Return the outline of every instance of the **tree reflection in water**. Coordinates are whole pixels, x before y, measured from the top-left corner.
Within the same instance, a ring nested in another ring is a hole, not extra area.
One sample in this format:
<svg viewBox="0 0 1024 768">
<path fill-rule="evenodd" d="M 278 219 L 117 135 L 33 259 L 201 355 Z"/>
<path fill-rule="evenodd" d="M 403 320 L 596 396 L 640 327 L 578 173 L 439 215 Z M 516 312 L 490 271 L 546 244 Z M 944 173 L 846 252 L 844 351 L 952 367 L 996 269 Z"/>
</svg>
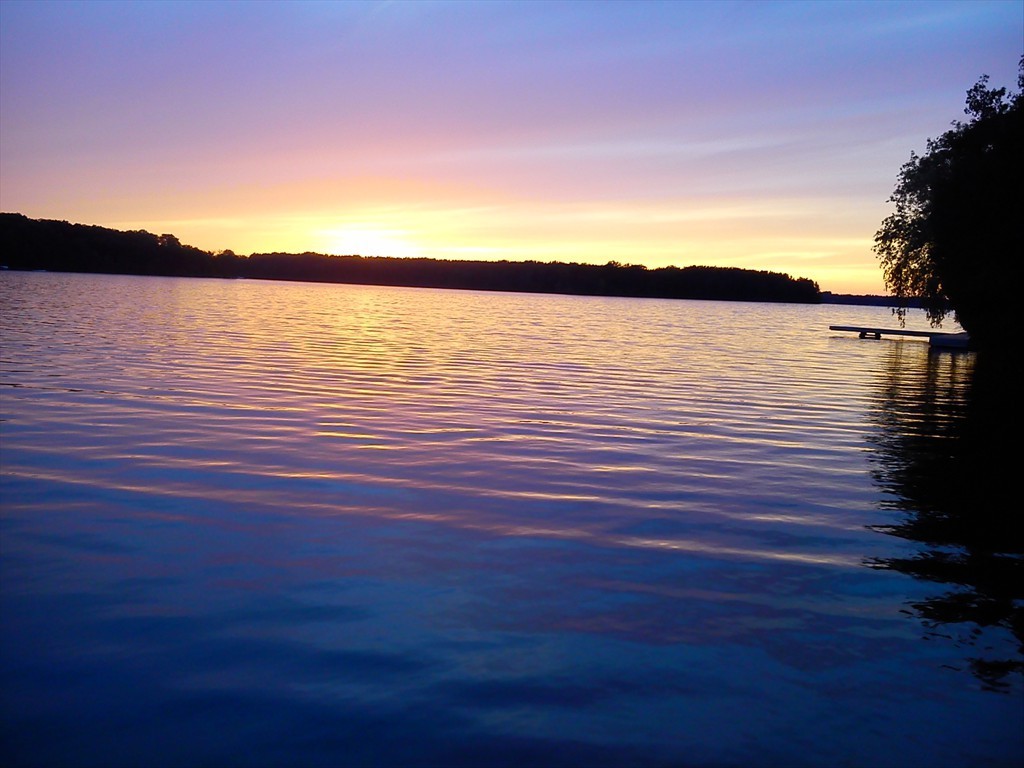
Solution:
<svg viewBox="0 0 1024 768">
<path fill-rule="evenodd" d="M 865 563 L 872 568 L 894 570 L 942 585 L 946 589 L 924 600 L 910 603 L 911 613 L 936 632 L 967 648 L 969 667 L 988 690 L 1009 691 L 1012 676 L 1024 670 L 1024 516 L 1019 489 L 1019 435 L 1012 432 L 1020 426 L 1019 377 L 1002 364 L 966 353 L 927 351 L 909 344 L 892 344 L 872 415 L 879 429 L 872 435 L 872 476 L 891 497 L 885 507 L 901 512 L 899 522 L 872 528 L 920 544 L 919 552 L 909 557 L 872 558 Z M 1008 630 L 1015 642 L 998 642 Z"/>
</svg>

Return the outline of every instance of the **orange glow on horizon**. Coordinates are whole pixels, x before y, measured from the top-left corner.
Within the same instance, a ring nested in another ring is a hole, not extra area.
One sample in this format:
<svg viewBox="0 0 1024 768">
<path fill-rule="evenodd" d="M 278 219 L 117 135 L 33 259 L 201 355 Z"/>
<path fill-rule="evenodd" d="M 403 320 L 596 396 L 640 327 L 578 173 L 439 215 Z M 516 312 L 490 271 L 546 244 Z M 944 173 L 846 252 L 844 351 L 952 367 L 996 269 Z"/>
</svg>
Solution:
<svg viewBox="0 0 1024 768">
<path fill-rule="evenodd" d="M 822 289 L 842 293 L 884 293 L 880 271 L 870 255 L 870 232 L 883 211 L 861 211 L 859 224 L 853 215 L 836 216 L 820 201 L 795 199 L 773 202 L 733 199 L 660 201 L 652 205 L 620 200 L 585 203 L 537 202 L 457 189 L 438 184 L 430 195 L 426 185 L 378 187 L 362 202 L 354 193 L 335 205 L 310 206 L 309 190 L 295 195 L 293 204 L 283 204 L 296 190 L 280 190 L 263 198 L 279 201 L 279 212 L 270 211 L 255 190 L 241 204 L 252 205 L 252 212 L 202 216 L 203 201 L 169 205 L 184 214 L 181 218 L 94 220 L 85 215 L 80 221 L 121 229 L 144 229 L 175 234 L 184 242 L 207 250 L 231 249 L 237 253 L 310 251 L 342 255 L 413 257 L 463 260 L 557 261 L 601 264 L 611 261 L 657 268 L 667 266 L 710 265 L 782 272 L 817 281 Z M 395 196 L 390 204 L 383 201 L 389 191 Z M 837 237 L 836 230 L 852 233 Z M 819 221 L 818 227 L 801 223 Z"/>
</svg>

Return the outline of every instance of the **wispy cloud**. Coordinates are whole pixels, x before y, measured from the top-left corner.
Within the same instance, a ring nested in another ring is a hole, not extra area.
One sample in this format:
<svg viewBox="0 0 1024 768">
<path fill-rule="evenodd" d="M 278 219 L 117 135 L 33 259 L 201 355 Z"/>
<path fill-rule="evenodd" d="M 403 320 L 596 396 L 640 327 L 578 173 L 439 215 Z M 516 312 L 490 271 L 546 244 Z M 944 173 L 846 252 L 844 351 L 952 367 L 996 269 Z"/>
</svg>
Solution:
<svg viewBox="0 0 1024 768">
<path fill-rule="evenodd" d="M 834 3 L 377 3 L 55 3 L 6 0 L 0 4 L 0 207 L 36 216 L 172 231 L 195 246 L 243 251 L 322 249 L 345 242 L 346 232 L 411 253 L 459 258 L 552 258 L 649 263 L 724 263 L 802 273 L 835 290 L 881 290 L 881 279 L 869 246 L 901 162 L 959 115 L 965 90 L 984 72 L 996 83 L 1014 83 L 1024 24 L 1022 6 L 1006 2 Z"/>
</svg>

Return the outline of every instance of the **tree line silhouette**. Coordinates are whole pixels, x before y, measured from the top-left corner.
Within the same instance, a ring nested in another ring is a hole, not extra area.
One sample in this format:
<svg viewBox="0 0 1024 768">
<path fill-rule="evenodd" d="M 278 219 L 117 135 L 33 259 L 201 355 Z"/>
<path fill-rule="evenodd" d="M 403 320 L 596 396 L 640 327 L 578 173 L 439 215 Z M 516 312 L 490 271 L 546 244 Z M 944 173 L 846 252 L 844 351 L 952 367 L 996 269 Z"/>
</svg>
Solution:
<svg viewBox="0 0 1024 768">
<path fill-rule="evenodd" d="M 499 291 L 663 298 L 819 303 L 822 297 L 816 282 L 775 272 L 732 268 L 697 266 L 649 269 L 641 265 L 625 265 L 613 261 L 603 265 L 555 262 L 476 261 L 327 255 L 308 252 L 300 254 L 264 253 L 241 256 L 231 251 L 212 253 L 184 244 L 171 234 L 156 235 L 145 231 L 125 231 L 53 220 L 35 220 L 16 213 L 0 213 L 0 240 L 4 244 L 2 265 L 10 269 L 199 277 L 240 278 Z"/>
</svg>

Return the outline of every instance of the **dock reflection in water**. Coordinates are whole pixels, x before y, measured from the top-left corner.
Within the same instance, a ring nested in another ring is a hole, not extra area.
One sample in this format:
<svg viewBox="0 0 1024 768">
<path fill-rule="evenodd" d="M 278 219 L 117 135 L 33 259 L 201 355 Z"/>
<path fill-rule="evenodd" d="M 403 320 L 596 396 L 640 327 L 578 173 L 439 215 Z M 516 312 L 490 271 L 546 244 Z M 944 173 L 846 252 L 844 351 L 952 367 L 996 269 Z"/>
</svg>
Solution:
<svg viewBox="0 0 1024 768">
<path fill-rule="evenodd" d="M 880 427 L 873 437 L 872 476 L 889 495 L 883 506 L 902 512 L 899 522 L 874 527 L 917 545 L 913 555 L 868 559 L 869 567 L 895 570 L 935 584 L 936 594 L 910 602 L 911 612 L 933 630 L 932 637 L 954 643 L 965 652 L 965 665 L 991 690 L 1010 691 L 1024 669 L 1024 510 L 1020 502 L 1022 477 L 1013 425 L 1021 424 L 1019 379 L 1004 368 L 1007 364 L 956 352 L 930 352 L 924 366 L 908 365 L 897 345 L 889 350 L 872 419 Z"/>
</svg>

